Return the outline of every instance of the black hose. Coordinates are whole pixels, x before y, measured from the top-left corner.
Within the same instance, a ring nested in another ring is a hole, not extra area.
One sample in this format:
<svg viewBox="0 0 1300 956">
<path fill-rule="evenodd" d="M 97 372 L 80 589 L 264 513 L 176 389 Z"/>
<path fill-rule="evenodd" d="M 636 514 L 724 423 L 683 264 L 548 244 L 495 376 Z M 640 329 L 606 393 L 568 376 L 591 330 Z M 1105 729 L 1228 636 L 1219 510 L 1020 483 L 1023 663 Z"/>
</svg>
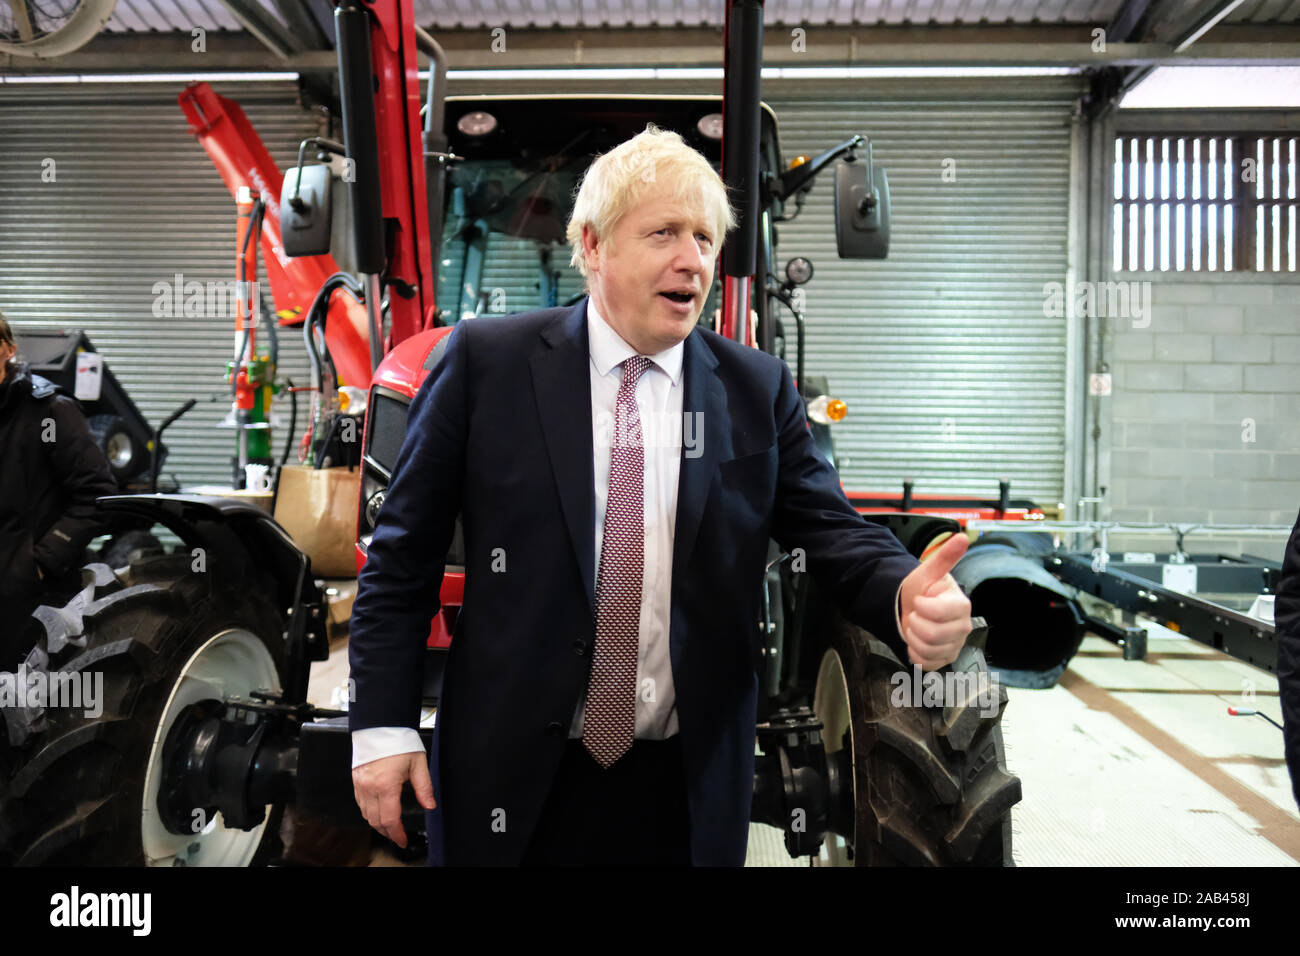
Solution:
<svg viewBox="0 0 1300 956">
<path fill-rule="evenodd" d="M 321 359 L 312 335 L 313 329 L 312 315 L 314 307 L 314 302 L 303 324 L 303 334 L 306 351 L 311 367 L 311 383 L 314 388 L 319 389 L 321 385 Z"/>
<path fill-rule="evenodd" d="M 291 407 L 291 420 L 279 466 L 282 470 L 287 462 L 293 446 L 293 440 L 296 429 L 298 408 L 296 394 L 292 380 L 287 378 L 285 379 Z M 278 484 L 278 471 L 277 473 L 277 488 Z"/>
<path fill-rule="evenodd" d="M 319 339 L 322 350 L 321 357 L 324 371 L 328 374 L 331 395 L 337 387 L 338 379 L 338 373 L 327 343 L 325 330 L 326 316 L 323 309 L 313 320 L 314 329 L 319 332 Z"/>
<path fill-rule="evenodd" d="M 359 301 L 364 301 L 364 286 L 348 273 L 337 272 L 325 280 L 308 310 L 304 325 L 304 337 L 315 380 L 312 385 L 319 387 L 322 373 L 322 357 L 312 337 L 312 330 L 317 323 L 321 325 L 322 341 L 324 343 L 324 331 L 329 299 L 337 288 L 345 288 Z M 328 346 L 324 351 L 325 359 L 329 362 L 333 373 L 333 364 L 328 355 Z"/>
<path fill-rule="evenodd" d="M 246 327 L 237 350 L 236 357 L 232 367 L 232 372 L 230 380 L 230 394 L 232 398 L 236 396 L 239 367 L 249 344 L 249 340 L 251 332 L 251 327 Z"/>
<path fill-rule="evenodd" d="M 329 444 L 338 428 L 343 416 L 335 416 L 331 421 L 324 439 L 321 444 L 321 454 L 316 458 L 312 467 L 316 470 L 322 470 L 324 462 L 326 458 L 325 451 L 329 448 Z"/>
<path fill-rule="evenodd" d="M 151 450 L 151 493 L 157 494 L 158 488 L 158 463 L 159 453 L 162 446 L 161 438 L 164 431 L 178 419 L 192 409 L 197 403 L 197 399 L 191 398 L 169 416 L 154 430 Z"/>
<path fill-rule="evenodd" d="M 331 357 L 325 337 L 325 326 L 329 302 L 334 291 L 343 287 L 359 301 L 364 301 L 364 286 L 350 274 L 338 271 L 325 280 L 309 308 L 304 324 L 304 338 L 312 368 L 313 401 L 309 424 L 309 431 L 313 445 L 320 412 L 320 404 L 325 398 L 324 375 L 327 366 L 331 381 L 331 387 L 337 387 L 337 372 Z M 317 348 L 314 332 L 318 323 L 321 331 L 321 349 Z"/>
<path fill-rule="evenodd" d="M 292 380 L 287 378 L 285 380 L 291 407 L 291 420 L 287 433 L 283 452 L 276 473 L 273 488 L 273 496 L 271 506 L 271 512 L 274 516 L 283 469 L 286 465 L 293 446 L 294 436 L 296 429 L 298 413 L 298 406 L 296 394 Z"/>
</svg>

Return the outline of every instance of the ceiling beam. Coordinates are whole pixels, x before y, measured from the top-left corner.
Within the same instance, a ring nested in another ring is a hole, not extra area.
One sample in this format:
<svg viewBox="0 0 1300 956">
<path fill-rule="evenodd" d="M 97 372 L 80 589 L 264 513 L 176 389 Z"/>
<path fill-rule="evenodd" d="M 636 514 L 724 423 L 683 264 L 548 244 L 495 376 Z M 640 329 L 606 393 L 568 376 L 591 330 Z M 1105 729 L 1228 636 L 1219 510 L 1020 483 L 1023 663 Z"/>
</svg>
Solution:
<svg viewBox="0 0 1300 956">
<path fill-rule="evenodd" d="M 1189 7 L 1187 3 L 1170 0 L 1156 0 L 1152 9 L 1144 12 L 1145 16 L 1133 35 L 1123 38 L 1139 42 L 1153 40 L 1165 41 L 1176 55 L 1183 54 L 1198 40 L 1241 4 L 1243 0 L 1205 0 Z M 1156 68 L 1155 63 L 1131 67 L 1125 71 L 1120 83 L 1118 93 L 1119 98 L 1145 80 Z M 1227 31 L 1219 30 L 1216 37 L 1221 40 Z"/>
<path fill-rule="evenodd" d="M 302 4 L 306 8 L 305 12 L 315 23 L 317 27 L 326 38 L 326 46 L 332 49 L 334 45 L 334 8 L 332 0 L 285 0 L 285 2 Z"/>
<path fill-rule="evenodd" d="M 1212 29 L 1241 4 L 1244 0 L 1207 0 L 1181 23 L 1176 34 L 1172 40 L 1175 52 L 1181 53 Z"/>
<path fill-rule="evenodd" d="M 1107 28 L 1107 37 L 1117 42 L 1139 42 L 1150 37 L 1155 22 L 1166 16 L 1171 0 L 1126 0 Z M 1094 110 L 1116 102 L 1128 90 L 1148 76 L 1155 67 L 1150 65 L 1129 67 L 1110 67 L 1105 70 L 1113 75 L 1096 78 L 1093 84 L 1095 102 L 1091 105 Z M 1104 98 L 1095 94 L 1104 90 Z"/>
<path fill-rule="evenodd" d="M 248 32 L 255 37 L 278 58 L 285 60 L 293 55 L 302 53 L 305 47 L 302 41 L 287 30 L 269 11 L 254 0 L 219 0 L 222 4 Z"/>
<path fill-rule="evenodd" d="M 1230 30 L 1223 24 L 1214 30 L 1215 42 L 1199 42 L 1177 55 L 1171 43 L 1107 43 L 1105 52 L 1093 52 L 1089 27 L 1071 30 L 1066 41 L 1060 28 L 971 30 L 880 29 L 808 30 L 805 52 L 792 51 L 789 32 L 779 28 L 765 31 L 765 66 L 1039 66 L 1093 69 L 1150 65 L 1300 65 L 1300 27 L 1270 27 L 1265 30 Z M 510 69 L 629 67 L 721 67 L 722 49 L 720 32 L 712 29 L 638 29 L 626 30 L 509 30 L 506 53 L 492 52 L 490 35 L 483 31 L 431 31 L 447 52 L 449 69 Z M 0 56 L 0 73 L 42 74 L 247 71 L 329 72 L 338 69 L 333 51 L 305 51 L 278 58 L 245 32 L 210 31 L 204 54 L 193 53 L 189 34 L 103 33 L 76 52 L 47 60 Z"/>
<path fill-rule="evenodd" d="M 275 6 L 288 26 L 291 34 L 301 40 L 301 46 L 308 50 L 333 49 L 332 37 L 323 31 L 311 11 L 303 4 L 302 0 L 274 0 Z"/>
<path fill-rule="evenodd" d="M 1126 42 L 1140 38 L 1139 25 L 1146 15 L 1154 0 L 1126 0 L 1105 29 L 1107 42 Z"/>
</svg>

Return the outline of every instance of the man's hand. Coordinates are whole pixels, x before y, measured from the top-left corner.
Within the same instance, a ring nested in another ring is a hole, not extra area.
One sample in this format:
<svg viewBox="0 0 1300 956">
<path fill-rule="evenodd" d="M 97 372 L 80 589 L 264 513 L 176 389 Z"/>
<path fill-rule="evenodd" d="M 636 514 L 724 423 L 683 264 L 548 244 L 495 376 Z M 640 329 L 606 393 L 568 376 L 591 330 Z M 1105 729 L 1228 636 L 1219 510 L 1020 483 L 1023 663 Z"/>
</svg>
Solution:
<svg viewBox="0 0 1300 956">
<path fill-rule="evenodd" d="M 969 547 L 969 541 L 963 532 L 954 535 L 903 580 L 900 590 L 900 617 L 903 638 L 908 647 L 910 661 L 928 672 L 955 661 L 972 628 L 970 602 L 949 573 Z"/>
<path fill-rule="evenodd" d="M 402 848 L 407 847 L 407 838 L 401 823 L 401 794 L 404 783 L 409 779 L 420 805 L 428 810 L 435 809 L 436 803 L 426 761 L 427 755 L 421 751 L 394 755 L 378 759 L 353 768 L 354 794 L 362 814 L 372 827 Z"/>
</svg>

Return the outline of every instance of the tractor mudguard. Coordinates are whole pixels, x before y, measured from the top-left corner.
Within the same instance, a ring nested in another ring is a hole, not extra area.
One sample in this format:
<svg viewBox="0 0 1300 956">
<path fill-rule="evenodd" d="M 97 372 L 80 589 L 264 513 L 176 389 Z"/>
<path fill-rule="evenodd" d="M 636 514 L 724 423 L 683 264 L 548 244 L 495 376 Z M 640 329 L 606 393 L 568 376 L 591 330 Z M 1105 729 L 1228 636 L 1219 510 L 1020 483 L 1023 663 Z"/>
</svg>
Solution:
<svg viewBox="0 0 1300 956">
<path fill-rule="evenodd" d="M 266 591 L 284 615 L 289 667 L 285 687 L 285 701 L 293 703 L 305 702 L 310 662 L 328 659 L 323 593 L 312 578 L 309 557 L 299 550 L 288 535 L 266 512 L 251 504 L 208 496 L 159 494 L 110 496 L 97 499 L 97 506 L 102 512 L 165 526 L 183 542 L 192 555 L 195 569 L 221 575 L 224 569 L 260 568 L 267 583 Z"/>
</svg>

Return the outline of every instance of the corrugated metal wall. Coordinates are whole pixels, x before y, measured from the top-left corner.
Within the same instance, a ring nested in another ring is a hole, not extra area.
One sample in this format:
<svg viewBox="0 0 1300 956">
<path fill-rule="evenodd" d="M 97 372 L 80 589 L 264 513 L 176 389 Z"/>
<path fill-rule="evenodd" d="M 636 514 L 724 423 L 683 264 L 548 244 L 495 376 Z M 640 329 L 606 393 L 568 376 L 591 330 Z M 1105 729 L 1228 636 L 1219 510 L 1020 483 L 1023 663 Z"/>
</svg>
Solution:
<svg viewBox="0 0 1300 956">
<path fill-rule="evenodd" d="M 185 282 L 220 283 L 235 278 L 235 205 L 210 159 L 191 134 L 176 98 L 184 84 L 0 85 L 0 307 L 20 334 L 25 324 L 83 328 L 153 425 L 191 396 L 201 403 L 166 432 L 170 455 L 164 474 L 174 473 L 183 483 L 229 482 L 235 432 L 215 428 L 230 408 L 228 395 L 222 395 L 224 368 L 234 349 L 234 318 L 215 316 L 166 318 L 154 316 L 155 288 L 170 289 L 178 272 Z M 294 163 L 299 140 L 317 132 L 313 119 L 295 105 L 295 84 L 217 84 L 213 88 L 240 103 L 282 170 Z M 281 372 L 303 386 L 310 380 L 300 329 L 280 330 Z M 307 417 L 307 402 L 300 401 L 299 432 Z M 276 456 L 283 446 L 284 431 L 275 433 Z M 289 402 L 276 404 L 288 422 Z M 53 160 L 53 182 L 42 179 Z"/>
<path fill-rule="evenodd" d="M 888 261 L 848 262 L 835 256 L 831 174 L 824 174 L 797 221 L 780 226 L 779 264 L 795 254 L 814 259 L 817 275 L 806 288 L 809 374 L 825 374 L 851 411 L 836 433 L 847 488 L 893 491 L 906 476 L 917 480 L 917 491 L 994 494 L 998 477 L 1012 478 L 1014 492 L 1054 504 L 1063 495 L 1065 427 L 1065 319 L 1044 316 L 1043 285 L 1067 276 L 1070 110 L 1080 82 L 1071 76 L 968 80 L 765 81 L 765 98 L 779 116 L 784 157 L 821 151 L 858 131 L 872 136 L 876 159 L 889 170 L 893 196 L 893 239 Z M 228 322 L 153 319 L 151 287 L 178 272 L 204 280 L 229 278 L 233 257 L 233 205 L 204 152 L 189 136 L 172 89 L 9 87 L 0 90 L 0 307 L 19 322 L 54 322 L 85 327 L 153 421 L 199 391 L 217 391 L 231 341 Z M 198 408 L 171 432 L 172 466 L 186 483 L 226 477 L 229 433 L 212 430 L 227 408 L 220 403 Z M 240 100 L 281 167 L 288 167 L 299 139 L 315 130 L 293 103 L 292 87 L 239 85 L 223 93 Z M 489 266 L 483 287 L 509 289 L 508 311 L 535 294 L 537 260 L 530 245 L 493 236 L 489 260 L 510 245 L 512 253 Z M 300 338 L 288 335 L 282 363 L 295 378 L 307 379 Z M 477 83 L 482 92 L 538 92 L 537 83 Z M 712 84 L 663 83 L 664 92 L 717 92 Z M 41 183 L 41 160 L 58 159 L 58 185 Z M 561 281 L 561 301 L 579 285 L 571 273 Z M 610 91 L 644 92 L 640 84 L 608 84 Z M 454 83 L 454 95 L 476 92 Z"/>
<path fill-rule="evenodd" d="M 1064 282 L 1067 266 L 1070 112 L 1079 87 L 1073 78 L 1036 78 L 855 83 L 855 95 L 847 98 L 845 81 L 821 86 L 765 84 L 765 99 L 778 114 L 783 155 L 815 154 L 857 132 L 871 136 L 875 160 L 887 167 L 892 193 L 892 241 L 887 261 L 844 261 L 835 256 L 832 175 L 822 174 L 799 218 L 779 228 L 778 268 L 791 256 L 806 255 L 815 262 L 815 278 L 805 286 L 809 374 L 827 374 L 833 392 L 848 401 L 850 415 L 835 428 L 845 486 L 855 490 L 896 490 L 907 476 L 916 479 L 916 491 L 996 495 L 998 478 L 1011 478 L 1013 493 L 1054 505 L 1064 493 L 1066 319 L 1044 316 L 1044 282 Z"/>
</svg>

